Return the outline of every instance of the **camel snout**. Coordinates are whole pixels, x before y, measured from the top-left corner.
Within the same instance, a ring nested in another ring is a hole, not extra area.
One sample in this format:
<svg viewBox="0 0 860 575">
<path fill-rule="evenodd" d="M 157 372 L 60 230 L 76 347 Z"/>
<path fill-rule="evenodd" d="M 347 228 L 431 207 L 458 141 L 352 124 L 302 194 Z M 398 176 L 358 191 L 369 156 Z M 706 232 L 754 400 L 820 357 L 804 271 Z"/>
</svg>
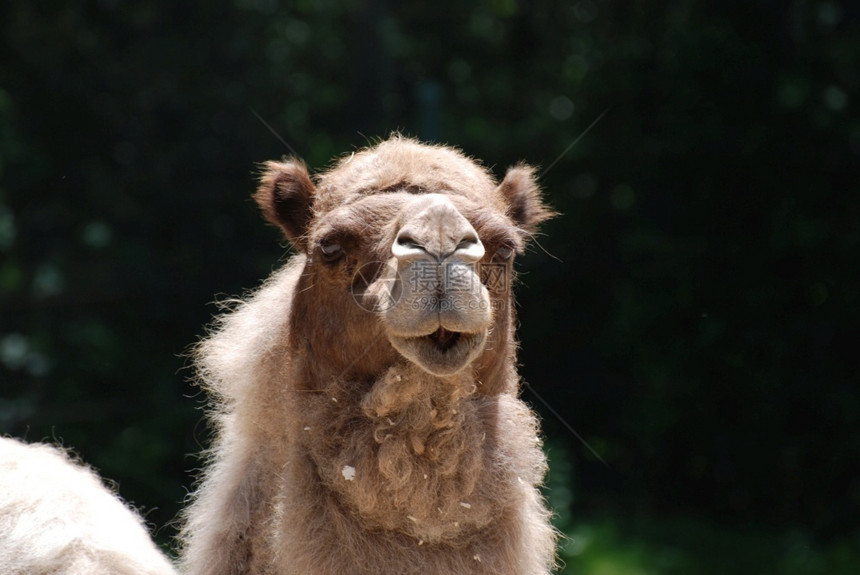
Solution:
<svg viewBox="0 0 860 575">
<path fill-rule="evenodd" d="M 404 263 L 422 259 L 428 259 L 438 263 L 446 261 L 459 261 L 465 263 L 475 263 L 484 256 L 485 251 L 476 231 L 469 221 L 461 214 L 446 196 L 439 194 L 427 194 L 406 207 L 404 213 L 410 214 L 399 230 L 391 247 L 392 255 Z"/>
</svg>

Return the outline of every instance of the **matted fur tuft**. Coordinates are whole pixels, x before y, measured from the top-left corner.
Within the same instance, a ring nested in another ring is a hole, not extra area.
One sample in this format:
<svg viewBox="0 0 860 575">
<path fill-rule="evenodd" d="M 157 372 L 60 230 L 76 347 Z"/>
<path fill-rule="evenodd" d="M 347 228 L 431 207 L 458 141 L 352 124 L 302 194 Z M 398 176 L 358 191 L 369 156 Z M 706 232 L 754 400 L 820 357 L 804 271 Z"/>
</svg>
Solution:
<svg viewBox="0 0 860 575">
<path fill-rule="evenodd" d="M 107 488 L 92 470 L 76 462 L 64 451 L 53 446 L 42 444 L 29 445 L 9 438 L 0 438 L 0 571 L 5 575 L 176 575 L 172 565 L 153 543 L 140 517 L 122 503 L 113 491 Z"/>
<path fill-rule="evenodd" d="M 456 316 L 456 320 L 483 330 L 486 342 L 478 358 L 441 376 L 408 360 L 393 347 L 390 318 L 360 298 L 376 292 L 367 287 L 393 269 L 392 243 L 419 197 L 458 219 L 461 229 L 478 234 L 485 251 L 481 265 L 496 266 L 498 281 L 512 279 L 512 256 L 542 216 L 540 198 L 530 172 L 521 174 L 506 193 L 485 169 L 452 148 L 425 145 L 397 136 L 337 162 L 331 170 L 316 177 L 316 189 L 301 192 L 313 201 L 312 219 L 296 227 L 291 219 L 289 235 L 300 253 L 246 300 L 224 314 L 194 351 L 199 382 L 212 398 L 210 415 L 216 431 L 208 462 L 186 514 L 182 535 L 182 566 L 189 575 L 341 575 L 447 575 L 451 574 L 546 575 L 553 569 L 556 536 L 538 488 L 547 469 L 535 416 L 518 397 L 512 297 L 509 290 L 473 286 L 473 297 L 455 301 L 493 306 L 491 313 Z M 511 217 L 523 209 L 533 210 L 522 222 Z M 524 199 L 528 208 L 511 206 L 511 199 Z"/>
</svg>

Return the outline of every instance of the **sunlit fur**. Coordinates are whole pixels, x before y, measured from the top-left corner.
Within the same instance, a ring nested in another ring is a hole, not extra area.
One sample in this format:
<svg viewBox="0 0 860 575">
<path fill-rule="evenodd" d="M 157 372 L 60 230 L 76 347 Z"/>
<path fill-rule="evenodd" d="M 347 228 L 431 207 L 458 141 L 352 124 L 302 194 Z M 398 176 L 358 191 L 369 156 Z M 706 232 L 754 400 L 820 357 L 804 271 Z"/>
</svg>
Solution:
<svg viewBox="0 0 860 575">
<path fill-rule="evenodd" d="M 0 438 L 0 573 L 11 575 L 168 575 L 176 573 L 167 559 L 154 545 L 140 517 L 120 501 L 113 491 L 107 488 L 92 470 L 74 462 L 66 452 L 52 446 L 41 444 L 28 445 L 10 438 Z"/>
<path fill-rule="evenodd" d="M 476 230 L 487 252 L 483 263 L 501 265 L 511 281 L 511 261 L 494 261 L 507 245 L 519 251 L 537 224 L 551 214 L 542 204 L 531 168 L 513 167 L 500 185 L 487 171 L 451 148 L 430 146 L 396 137 L 346 158 L 312 181 L 301 162 L 269 162 L 255 197 L 269 220 L 281 226 L 299 253 L 246 301 L 233 302 L 194 351 L 200 384 L 209 392 L 215 434 L 207 465 L 187 513 L 183 533 L 183 566 L 189 574 L 441 575 L 460 574 L 545 575 L 553 568 L 555 535 L 538 489 L 546 469 L 535 417 L 518 397 L 519 383 L 515 367 L 514 317 L 510 290 L 481 290 L 494 313 L 484 318 L 486 342 L 475 361 L 447 376 L 437 376 L 404 358 L 391 345 L 384 314 L 355 303 L 355 271 L 371 261 L 391 265 L 391 244 L 399 226 L 409 219 L 410 198 L 427 193 L 445 194 Z M 321 250 L 335 241 L 345 252 L 337 261 L 326 261 Z"/>
</svg>

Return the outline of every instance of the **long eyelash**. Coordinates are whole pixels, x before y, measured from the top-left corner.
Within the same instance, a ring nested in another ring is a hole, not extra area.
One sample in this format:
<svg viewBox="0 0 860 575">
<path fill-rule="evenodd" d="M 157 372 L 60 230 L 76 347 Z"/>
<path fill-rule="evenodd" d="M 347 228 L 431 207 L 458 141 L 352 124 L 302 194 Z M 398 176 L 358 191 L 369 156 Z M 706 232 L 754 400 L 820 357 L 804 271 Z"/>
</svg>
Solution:
<svg viewBox="0 0 860 575">
<path fill-rule="evenodd" d="M 528 243 L 533 243 L 544 253 L 551 258 L 559 262 L 559 263 L 563 263 L 563 260 L 549 252 L 537 239 L 539 234 L 525 231 L 523 233 L 528 239 Z"/>
</svg>

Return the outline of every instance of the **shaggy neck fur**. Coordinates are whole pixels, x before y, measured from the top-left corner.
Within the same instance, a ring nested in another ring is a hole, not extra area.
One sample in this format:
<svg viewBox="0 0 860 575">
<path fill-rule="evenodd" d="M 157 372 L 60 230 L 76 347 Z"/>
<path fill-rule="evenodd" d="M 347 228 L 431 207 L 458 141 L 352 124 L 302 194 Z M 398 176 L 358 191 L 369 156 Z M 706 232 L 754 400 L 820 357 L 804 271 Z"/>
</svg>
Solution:
<svg viewBox="0 0 860 575">
<path fill-rule="evenodd" d="M 333 380 L 325 391 L 305 400 L 303 444 L 312 458 L 326 487 L 340 496 L 350 509 L 374 527 L 399 531 L 423 542 L 465 542 L 493 520 L 498 510 L 498 501 L 514 501 L 517 481 L 536 481 L 535 472 L 542 467 L 542 457 L 537 448 L 526 454 L 503 453 L 497 434 L 497 400 L 474 395 L 475 385 L 469 375 L 459 375 L 443 379 L 432 376 L 411 365 L 402 364 L 391 367 L 367 392 L 350 381 Z"/>
</svg>

